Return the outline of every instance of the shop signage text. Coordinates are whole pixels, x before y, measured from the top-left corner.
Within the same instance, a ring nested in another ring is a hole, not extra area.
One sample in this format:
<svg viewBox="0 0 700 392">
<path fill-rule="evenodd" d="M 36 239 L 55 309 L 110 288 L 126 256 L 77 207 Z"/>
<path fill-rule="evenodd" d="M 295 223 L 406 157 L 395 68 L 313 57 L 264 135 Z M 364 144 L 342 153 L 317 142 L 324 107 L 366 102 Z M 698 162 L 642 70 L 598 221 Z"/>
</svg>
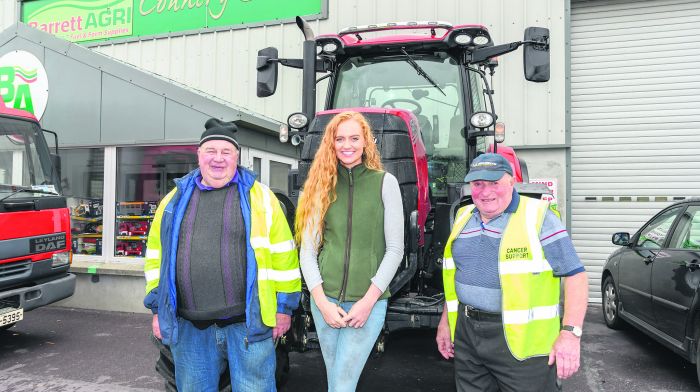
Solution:
<svg viewBox="0 0 700 392">
<path fill-rule="evenodd" d="M 81 42 L 169 34 L 206 29 L 220 29 L 254 23 L 274 23 L 279 20 L 292 19 L 296 16 L 320 15 L 322 11 L 322 4 L 328 0 L 140 0 L 109 0 L 103 1 L 81 0 L 33 0 L 22 2 L 21 20 L 31 26 L 73 42 Z"/>
<path fill-rule="evenodd" d="M 22 14 L 22 20 L 30 26 L 55 35 L 62 38 L 73 42 L 95 40 L 101 40 L 131 35 L 132 31 L 132 14 L 133 0 L 113 0 L 104 2 L 65 0 L 38 0 L 23 3 Z"/>
</svg>

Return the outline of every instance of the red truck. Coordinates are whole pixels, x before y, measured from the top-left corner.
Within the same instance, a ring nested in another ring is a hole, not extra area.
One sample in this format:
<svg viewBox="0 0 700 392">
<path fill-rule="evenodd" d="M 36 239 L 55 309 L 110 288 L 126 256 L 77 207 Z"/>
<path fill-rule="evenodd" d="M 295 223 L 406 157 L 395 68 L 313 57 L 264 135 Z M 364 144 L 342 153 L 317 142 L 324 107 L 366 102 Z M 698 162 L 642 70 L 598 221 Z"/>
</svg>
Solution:
<svg viewBox="0 0 700 392">
<path fill-rule="evenodd" d="M 70 245 L 71 241 L 70 216 L 65 197 L 60 195 L 59 167 L 60 163 L 57 152 L 52 154 L 44 136 L 45 132 L 52 133 L 57 142 L 56 134 L 42 129 L 37 120 L 31 113 L 6 107 L 0 98 L 0 330 L 9 328 L 22 319 L 25 312 L 71 296 L 75 291 L 76 276 L 68 272 L 71 261 Z"/>
</svg>

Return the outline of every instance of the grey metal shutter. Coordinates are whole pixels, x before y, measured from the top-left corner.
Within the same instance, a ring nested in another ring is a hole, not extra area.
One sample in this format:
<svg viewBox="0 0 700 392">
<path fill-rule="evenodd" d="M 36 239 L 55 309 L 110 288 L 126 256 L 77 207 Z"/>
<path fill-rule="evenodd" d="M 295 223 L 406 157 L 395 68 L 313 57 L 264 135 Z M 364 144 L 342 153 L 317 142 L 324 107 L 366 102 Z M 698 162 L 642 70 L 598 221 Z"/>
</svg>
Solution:
<svg viewBox="0 0 700 392">
<path fill-rule="evenodd" d="M 571 236 L 589 274 L 591 301 L 600 301 L 601 272 L 607 256 L 617 247 L 611 243 L 611 234 L 620 231 L 635 232 L 648 218 L 673 201 L 700 195 L 700 35 L 696 32 L 700 23 L 700 2 L 687 0 L 621 1 L 577 1 L 573 0 L 571 15 Z"/>
</svg>

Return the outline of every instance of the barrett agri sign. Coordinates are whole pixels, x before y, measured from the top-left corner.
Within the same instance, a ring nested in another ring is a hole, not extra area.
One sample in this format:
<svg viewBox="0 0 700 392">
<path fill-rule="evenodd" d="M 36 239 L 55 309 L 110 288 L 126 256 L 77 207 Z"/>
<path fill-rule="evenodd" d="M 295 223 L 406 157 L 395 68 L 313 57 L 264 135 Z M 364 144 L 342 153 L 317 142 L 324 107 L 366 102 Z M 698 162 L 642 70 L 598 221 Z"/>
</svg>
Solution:
<svg viewBox="0 0 700 392">
<path fill-rule="evenodd" d="M 55 35 L 61 38 L 74 42 L 81 41 L 99 40 L 132 35 L 132 10 L 133 0 L 96 1 L 92 0 L 46 0 L 24 2 L 22 9 L 22 20 L 30 26 Z"/>
<path fill-rule="evenodd" d="M 28 25 L 70 41 L 77 42 L 160 35 L 189 31 L 198 31 L 204 29 L 224 29 L 247 24 L 274 24 L 281 20 L 288 20 L 298 16 L 320 15 L 322 11 L 322 4 L 329 0 L 33 0 L 22 2 L 22 13 L 21 20 Z"/>
</svg>

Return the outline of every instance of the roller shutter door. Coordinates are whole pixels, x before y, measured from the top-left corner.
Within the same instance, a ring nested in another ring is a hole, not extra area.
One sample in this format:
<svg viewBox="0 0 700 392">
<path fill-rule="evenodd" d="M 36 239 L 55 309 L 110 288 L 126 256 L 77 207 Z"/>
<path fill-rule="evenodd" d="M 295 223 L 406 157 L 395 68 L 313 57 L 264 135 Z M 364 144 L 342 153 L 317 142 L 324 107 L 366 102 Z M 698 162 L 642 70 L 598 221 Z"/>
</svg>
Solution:
<svg viewBox="0 0 700 392">
<path fill-rule="evenodd" d="M 571 15 L 571 236 L 589 274 L 591 301 L 600 302 L 600 276 L 606 257 L 617 247 L 611 243 L 612 232 L 623 231 L 633 233 L 651 216 L 674 201 L 700 195 L 700 61 L 700 34 L 696 33 L 700 22 L 700 2 L 675 0 L 633 1 L 579 1 L 573 0 Z"/>
</svg>

